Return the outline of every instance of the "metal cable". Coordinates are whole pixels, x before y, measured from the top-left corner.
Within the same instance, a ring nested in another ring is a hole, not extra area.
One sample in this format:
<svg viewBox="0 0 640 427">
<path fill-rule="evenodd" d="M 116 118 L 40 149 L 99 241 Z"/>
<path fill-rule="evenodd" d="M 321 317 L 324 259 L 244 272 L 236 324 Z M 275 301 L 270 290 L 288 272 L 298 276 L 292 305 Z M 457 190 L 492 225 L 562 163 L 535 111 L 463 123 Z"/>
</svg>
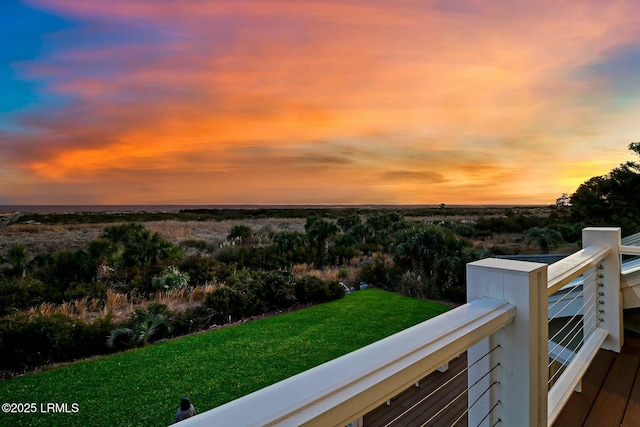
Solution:
<svg viewBox="0 0 640 427">
<path fill-rule="evenodd" d="M 595 315 L 596 303 L 596 292 L 589 292 L 589 298 L 585 301 L 584 299 L 585 290 L 595 285 L 597 276 L 595 268 L 591 268 L 583 277 L 582 284 L 582 290 L 575 295 L 569 302 L 566 297 L 571 294 L 573 290 L 566 294 L 550 307 L 550 309 L 555 307 L 562 302 L 565 304 L 555 315 L 549 318 L 549 322 L 558 317 L 575 301 L 579 298 L 583 298 L 581 307 L 583 315 L 574 314 L 566 322 L 548 341 L 556 343 L 549 351 L 549 356 L 553 353 L 560 347 L 569 351 L 570 355 L 566 359 L 568 359 L 574 355 L 577 350 L 581 348 L 586 334 L 592 332 L 592 327 L 589 332 L 586 329 Z M 565 360 L 549 379 L 548 384 L 550 384 L 566 370 L 566 360 Z M 582 331 L 582 336 L 575 350 L 565 347 L 569 344 L 581 333 Z M 560 350 L 555 357 L 552 357 L 548 364 L 548 369 L 551 369 L 552 365 L 558 361 L 564 350 Z M 564 336 L 558 342 L 554 341 L 564 332 Z M 574 326 L 567 332 L 565 331 L 573 322 Z M 575 322 L 575 320 L 582 316 L 582 321 Z"/>
<path fill-rule="evenodd" d="M 575 324 L 567 334 L 566 336 L 565 336 L 558 342 L 556 344 L 549 352 L 549 353 L 553 353 L 559 346 L 567 347 L 562 343 L 568 344 L 575 338 L 582 329 L 582 322 L 576 322 Z M 575 334 L 571 335 L 569 334 L 572 334 L 578 327 L 578 331 Z M 571 324 L 568 321 L 567 325 Z"/>
<path fill-rule="evenodd" d="M 485 419 L 489 416 L 498 405 L 500 402 L 500 400 L 497 401 L 487 413 L 483 418 L 477 425 L 477 427 L 481 427 L 480 426 Z"/>
<path fill-rule="evenodd" d="M 558 368 L 558 369 L 548 381 L 548 384 L 550 384 L 558 377 L 563 373 L 566 368 L 567 365 L 563 363 L 560 363 L 562 367 Z M 585 334 L 583 334 L 583 335 L 577 344 L 576 349 L 575 351 L 571 350 L 572 355 L 575 355 L 578 350 L 582 347 L 585 341 Z M 557 357 L 552 359 L 550 363 L 548 364 L 548 368 L 551 368 L 552 364 L 557 361 Z M 592 313 L 592 317 L 595 316 L 595 313 Z"/>
<path fill-rule="evenodd" d="M 498 380 L 493 382 L 493 383 L 489 385 L 471 405 L 468 405 L 468 407 L 454 422 L 453 426 L 466 415 L 468 414 L 470 410 L 495 384 L 499 384 Z M 435 418 L 438 414 L 433 415 L 428 421 L 419 427 L 424 427 Z M 483 419 L 483 420 L 490 414 L 500 401 L 498 401 L 488 412 L 488 413 Z M 468 392 L 473 386 L 467 388 L 466 392 Z M 500 365 L 495 365 L 493 369 Z M 460 396 L 459 395 L 456 399 Z"/>
<path fill-rule="evenodd" d="M 558 377 L 563 373 L 566 368 L 567 365 L 561 364 L 562 365 L 554 374 L 548 381 L 548 385 L 552 383 Z M 580 340 L 577 345 L 576 350 L 580 349 L 584 343 L 585 341 L 585 336 L 584 333 L 582 337 Z M 548 368 L 550 368 L 552 364 L 557 359 L 553 359 L 553 361 L 549 363 Z M 575 354 L 577 352 L 572 351 L 572 354 Z"/>
<path fill-rule="evenodd" d="M 500 347 L 500 345 L 496 345 L 495 347 L 490 350 L 485 354 L 470 365 L 469 365 L 456 374 L 451 378 L 431 392 L 412 405 L 400 414 L 383 426 L 384 427 L 388 427 L 395 423 L 403 417 L 412 411 L 418 406 L 448 385 L 460 376 L 468 372 L 468 370 L 474 366 L 486 357 L 490 355 L 494 351 Z M 454 401 L 458 399 L 456 398 Z"/>
<path fill-rule="evenodd" d="M 432 416 L 424 423 L 419 427 L 424 427 L 432 421 L 438 417 L 455 402 L 461 397 L 465 395 L 472 388 L 476 385 L 487 376 L 501 364 L 497 364 L 477 380 L 472 385 L 467 387 L 464 391 L 460 393 L 450 402 L 442 408 Z M 462 415 L 468 413 L 469 409 L 475 405 L 479 400 L 494 384 L 498 383 L 498 381 L 494 381 L 478 398 L 473 404 L 468 406 L 467 410 Z"/>
<path fill-rule="evenodd" d="M 560 309 L 556 314 L 548 319 L 548 321 L 554 320 L 560 314 L 573 302 L 584 294 L 584 283 L 586 283 L 590 277 L 596 274 L 590 274 L 583 278 L 583 282 L 582 289 L 578 294 L 565 304 L 565 306 Z M 550 311 L 562 302 L 566 302 L 567 299 L 572 292 L 570 291 L 564 295 L 557 301 L 547 308 L 549 312 Z"/>
</svg>

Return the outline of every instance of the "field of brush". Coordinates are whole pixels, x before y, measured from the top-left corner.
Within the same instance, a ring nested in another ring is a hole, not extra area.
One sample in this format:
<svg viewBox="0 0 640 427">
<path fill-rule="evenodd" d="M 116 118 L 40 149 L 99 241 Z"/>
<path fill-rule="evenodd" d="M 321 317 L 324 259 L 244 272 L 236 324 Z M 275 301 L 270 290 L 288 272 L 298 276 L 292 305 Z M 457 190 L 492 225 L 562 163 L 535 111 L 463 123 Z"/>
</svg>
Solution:
<svg viewBox="0 0 640 427">
<path fill-rule="evenodd" d="M 378 290 L 370 289 L 349 294 L 342 299 L 274 317 L 196 334 L 109 356 L 95 358 L 0 382 L 0 394 L 5 402 L 35 404 L 35 413 L 0 413 L 0 425 L 41 426 L 164 426 L 172 423 L 181 396 L 189 396 L 199 412 L 203 412 L 379 340 L 444 312 L 448 307 L 432 302 L 414 299 Z M 46 411 L 49 403 L 66 404 L 67 412 Z"/>
</svg>

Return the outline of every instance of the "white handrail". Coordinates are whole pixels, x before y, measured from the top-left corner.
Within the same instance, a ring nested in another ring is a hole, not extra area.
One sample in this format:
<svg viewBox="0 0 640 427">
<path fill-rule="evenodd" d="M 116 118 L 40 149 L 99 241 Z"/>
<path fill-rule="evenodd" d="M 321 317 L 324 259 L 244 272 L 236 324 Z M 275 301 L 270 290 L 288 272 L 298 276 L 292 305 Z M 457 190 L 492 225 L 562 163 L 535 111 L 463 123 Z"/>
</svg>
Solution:
<svg viewBox="0 0 640 427">
<path fill-rule="evenodd" d="M 402 391 L 481 340 L 498 331 L 511 322 L 515 315 L 515 307 L 505 301 L 483 297 L 377 342 L 243 397 L 181 422 L 180 426 L 188 427 L 221 426 L 315 426 L 346 425 L 352 420 L 367 413 Z"/>
<path fill-rule="evenodd" d="M 548 289 L 547 294 L 551 296 L 572 280 L 581 275 L 587 270 L 602 260 L 608 254 L 611 249 L 606 247 L 602 247 L 590 246 L 579 251 L 553 264 L 548 267 Z"/>
<path fill-rule="evenodd" d="M 640 246 L 619 245 L 619 251 L 621 254 L 628 255 L 639 255 L 640 257 Z"/>
</svg>

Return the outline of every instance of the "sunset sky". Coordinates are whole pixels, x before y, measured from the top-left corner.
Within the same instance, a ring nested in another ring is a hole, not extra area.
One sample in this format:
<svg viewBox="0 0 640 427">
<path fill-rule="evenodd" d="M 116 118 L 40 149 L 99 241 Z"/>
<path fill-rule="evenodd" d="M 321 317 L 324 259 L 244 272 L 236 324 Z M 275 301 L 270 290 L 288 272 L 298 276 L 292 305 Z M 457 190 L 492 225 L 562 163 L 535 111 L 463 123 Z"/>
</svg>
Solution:
<svg viewBox="0 0 640 427">
<path fill-rule="evenodd" d="M 640 1 L 435 0 L 393 1 L 237 0 L 1 0 L 0 5 L 0 204 L 551 204 L 563 193 L 573 193 L 579 184 L 633 158 L 626 146 L 640 139 Z"/>
</svg>

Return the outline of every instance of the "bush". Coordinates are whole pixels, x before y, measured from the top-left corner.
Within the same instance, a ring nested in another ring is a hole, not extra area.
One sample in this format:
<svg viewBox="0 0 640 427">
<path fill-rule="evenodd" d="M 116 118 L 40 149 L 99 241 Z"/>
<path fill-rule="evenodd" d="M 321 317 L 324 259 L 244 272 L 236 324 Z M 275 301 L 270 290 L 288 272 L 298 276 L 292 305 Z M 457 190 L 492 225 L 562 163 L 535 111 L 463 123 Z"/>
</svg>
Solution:
<svg viewBox="0 0 640 427">
<path fill-rule="evenodd" d="M 402 294 L 407 296 L 422 299 L 436 299 L 440 297 L 437 287 L 434 285 L 433 280 L 423 277 L 411 271 L 407 271 L 399 278 L 399 287 Z"/>
<path fill-rule="evenodd" d="M 49 291 L 42 281 L 41 281 L 28 276 L 24 278 L 20 277 L 8 278 L 0 286 L 0 315 L 6 314 L 15 309 L 25 309 L 39 304 L 47 300 L 48 293 Z"/>
<path fill-rule="evenodd" d="M 208 252 L 212 249 L 208 243 L 204 240 L 200 239 L 187 239 L 180 241 L 179 246 L 182 248 L 193 248 L 203 252 Z"/>
<path fill-rule="evenodd" d="M 0 360 L 0 369 L 18 372 L 49 364 L 68 361 L 103 353 L 108 351 L 105 344 L 107 334 L 113 327 L 111 315 L 98 320 L 91 324 L 60 314 L 32 318 L 20 313 L 3 318 L 0 330 L 0 353 L 4 355 Z"/>
<path fill-rule="evenodd" d="M 152 285 L 154 289 L 171 291 L 187 287 L 189 283 L 190 278 L 188 274 L 180 271 L 176 266 L 169 266 L 163 271 L 161 275 L 154 276 L 152 279 Z"/>
<path fill-rule="evenodd" d="M 172 336 L 179 336 L 202 330 L 208 328 L 213 322 L 212 310 L 203 305 L 198 307 L 188 309 L 183 312 L 177 312 L 173 314 L 170 320 L 171 330 Z"/>
<path fill-rule="evenodd" d="M 326 282 L 314 276 L 306 276 L 296 280 L 295 285 L 295 292 L 296 300 L 301 304 L 310 304 L 321 303 L 341 298 L 344 296 L 345 292 L 344 288 L 337 282 Z"/>
<path fill-rule="evenodd" d="M 396 267 L 393 263 L 382 258 L 378 258 L 373 261 L 366 264 L 360 269 L 359 275 L 359 281 L 371 284 L 376 287 L 383 288 L 389 290 L 397 290 L 397 280 L 401 273 L 400 269 Z"/>
<path fill-rule="evenodd" d="M 258 314 L 256 299 L 255 295 L 245 287 L 241 286 L 234 287 L 226 286 L 208 294 L 205 300 L 205 306 L 211 310 L 212 319 L 217 323 L 223 323 L 232 322 L 247 317 Z"/>
<path fill-rule="evenodd" d="M 319 303 L 341 298 L 344 294 L 344 290 L 338 282 L 327 283 L 318 278 L 309 276 L 297 278 L 287 271 L 256 272 L 252 277 L 245 274 L 245 278 L 232 281 L 226 286 L 208 294 L 205 300 L 205 306 L 214 321 L 220 323 L 232 322 L 237 320 L 278 310 L 288 309 L 298 303 L 302 304 Z"/>
<path fill-rule="evenodd" d="M 143 346 L 167 337 L 171 330 L 169 319 L 171 314 L 166 305 L 158 303 L 152 303 L 146 310 L 142 309 L 137 309 L 130 317 L 127 321 L 110 331 L 106 344 L 109 348 Z"/>
<path fill-rule="evenodd" d="M 255 275 L 251 284 L 251 288 L 256 298 L 256 302 L 260 307 L 260 311 L 264 313 L 275 310 L 289 308 L 296 303 L 295 288 L 295 283 L 293 275 L 289 272 L 280 270 L 276 271 L 260 272 Z"/>
</svg>

